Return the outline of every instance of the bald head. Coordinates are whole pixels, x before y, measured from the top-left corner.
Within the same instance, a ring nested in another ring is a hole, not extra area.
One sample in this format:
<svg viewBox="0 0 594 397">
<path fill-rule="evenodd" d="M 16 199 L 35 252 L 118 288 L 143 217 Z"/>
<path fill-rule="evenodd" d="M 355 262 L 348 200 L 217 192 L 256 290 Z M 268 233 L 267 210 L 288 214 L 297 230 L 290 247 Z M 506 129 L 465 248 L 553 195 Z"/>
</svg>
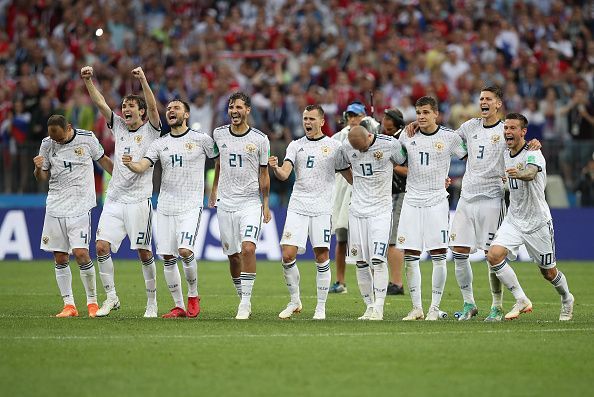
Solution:
<svg viewBox="0 0 594 397">
<path fill-rule="evenodd" d="M 355 126 L 350 129 L 348 134 L 348 138 L 349 142 L 353 148 L 358 150 L 362 152 L 367 151 L 370 145 L 373 138 L 373 134 L 369 133 L 364 127 L 360 126 Z"/>
</svg>

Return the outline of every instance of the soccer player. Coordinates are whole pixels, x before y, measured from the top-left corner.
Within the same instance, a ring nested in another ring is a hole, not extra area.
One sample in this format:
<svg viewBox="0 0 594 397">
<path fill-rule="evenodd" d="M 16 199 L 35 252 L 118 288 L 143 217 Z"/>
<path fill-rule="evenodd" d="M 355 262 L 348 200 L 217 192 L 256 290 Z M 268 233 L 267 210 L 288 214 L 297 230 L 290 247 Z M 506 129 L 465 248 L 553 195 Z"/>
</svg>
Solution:
<svg viewBox="0 0 594 397">
<path fill-rule="evenodd" d="M 303 125 L 305 136 L 289 144 L 282 166 L 279 165 L 277 156 L 269 157 L 269 164 L 278 180 L 286 181 L 294 168 L 296 177 L 288 208 L 286 221 L 281 241 L 283 261 L 282 263 L 284 276 L 290 295 L 290 301 L 286 308 L 278 314 L 280 319 L 289 319 L 293 313 L 302 311 L 299 286 L 300 276 L 296 261 L 297 254 L 305 252 L 308 235 L 315 254 L 317 271 L 316 283 L 317 287 L 317 303 L 313 319 L 325 320 L 325 306 L 331 281 L 329 251 L 331 234 L 332 190 L 335 180 L 335 172 L 341 172 L 347 180 L 351 179 L 350 168 L 336 170 L 336 165 L 341 143 L 324 135 L 322 129 L 324 122 L 324 111 L 320 105 L 308 105 L 303 112 Z"/>
<path fill-rule="evenodd" d="M 147 149 L 153 141 L 160 136 L 160 121 L 155 99 L 142 69 L 138 66 L 131 73 L 140 81 L 144 96 L 128 95 L 123 98 L 121 105 L 122 118 L 114 113 L 107 104 L 103 96 L 93 84 L 93 67 L 86 66 L 81 69 L 81 75 L 91 98 L 103 116 L 109 121 L 108 126 L 115 138 L 114 165 L 114 172 L 108 186 L 106 197 L 96 234 L 96 245 L 100 277 L 107 295 L 106 299 L 97 313 L 98 317 L 108 316 L 110 311 L 120 308 L 120 302 L 116 292 L 114 277 L 114 267 L 110 252 L 117 252 L 123 239 L 128 236 L 133 250 L 137 250 L 141 261 L 147 296 L 147 303 L 144 317 L 157 317 L 156 284 L 156 269 L 151 247 L 152 189 L 152 170 L 141 174 L 135 174 L 122 164 L 121 159 L 124 154 L 129 154 L 136 160 L 143 158 Z"/>
<path fill-rule="evenodd" d="M 256 276 L 256 248 L 262 225 L 262 219 L 267 224 L 270 220 L 269 199 L 270 179 L 268 169 L 268 160 L 270 148 L 268 137 L 262 132 L 250 126 L 247 121 L 251 110 L 251 98 L 244 93 L 238 92 L 231 95 L 228 102 L 228 115 L 232 124 L 218 127 L 214 130 L 212 135 L 220 157 L 215 163 L 215 176 L 209 202 L 210 207 L 216 206 L 223 252 L 229 257 L 231 278 L 241 299 L 235 319 L 243 320 L 249 319 L 251 312 L 251 295 Z"/>
<path fill-rule="evenodd" d="M 353 187 L 349 213 L 349 241 L 350 257 L 356 262 L 358 285 L 367 309 L 359 320 L 383 320 L 384 305 L 389 278 L 386 260 L 391 225 L 392 203 L 392 178 L 394 165 L 402 165 L 407 159 L 399 142 L 391 137 L 371 133 L 361 126 L 353 126 L 348 133 L 348 142 L 343 143 L 341 150 L 342 155 L 337 169 L 344 169 L 351 165 L 353 177 Z"/>
<path fill-rule="evenodd" d="M 402 165 L 397 165 L 394 169 L 392 188 L 392 221 L 387 258 L 390 271 L 390 280 L 388 284 L 387 291 L 387 295 L 403 295 L 404 293 L 402 278 L 402 270 L 404 262 L 404 252 L 396 247 L 397 231 L 404 198 L 406 182 L 407 167 Z M 397 109 L 386 109 L 381 124 L 381 133 L 398 139 L 405 125 L 403 116 L 401 111 Z"/>
<path fill-rule="evenodd" d="M 505 141 L 509 150 L 504 155 L 506 172 L 510 195 L 510 203 L 507 215 L 498 230 L 488 252 L 487 259 L 497 277 L 511 292 L 516 300 L 515 306 L 504 317 L 508 320 L 516 319 L 521 313 L 532 312 L 532 304 L 524 292 L 513 269 L 507 263 L 508 258 L 512 260 L 516 258 L 519 247 L 524 244 L 530 256 L 538 265 L 542 274 L 555 288 L 561 297 L 560 321 L 572 320 L 574 301 L 574 296 L 570 293 L 565 275 L 556 268 L 554 233 L 551 214 L 545 199 L 546 173 L 546 162 L 540 150 L 528 151 L 525 139 L 528 123 L 527 119 L 520 113 L 511 113 L 506 115 L 504 126 Z"/>
<path fill-rule="evenodd" d="M 123 154 L 122 163 L 134 173 L 143 173 L 160 160 L 163 170 L 157 208 L 157 254 L 162 255 L 164 259 L 164 273 L 167 284 L 176 306 L 161 317 L 165 318 L 187 317 L 196 317 L 200 311 L 198 288 L 198 279 L 197 264 L 194 253 L 194 244 L 196 239 L 203 206 L 205 159 L 217 157 L 212 138 L 205 134 L 190 129 L 187 125 L 190 114 L 189 104 L 181 100 L 175 99 L 168 104 L 166 110 L 167 122 L 171 128 L 171 133 L 152 142 L 143 158 L 133 163 L 131 154 Z M 187 312 L 184 304 L 181 286 L 181 279 L 177 261 L 178 254 L 182 259 L 184 272 L 188 286 L 188 299 Z"/>
<path fill-rule="evenodd" d="M 113 162 L 104 153 L 103 147 L 91 131 L 74 129 L 62 115 L 52 115 L 47 122 L 49 136 L 43 139 L 38 156 L 33 159 L 35 168 L 34 175 L 37 181 L 49 181 L 49 191 L 40 248 L 45 251 L 53 252 L 55 263 L 55 271 L 56 279 L 64 304 L 62 311 L 55 317 L 78 317 L 72 290 L 72 276 L 69 264 L 70 253 L 73 254 L 79 266 L 81 279 L 86 293 L 89 317 L 95 317 L 98 309 L 96 291 L 96 279 L 94 266 L 89 254 L 88 246 L 91 235 L 91 209 L 96 206 L 96 197 L 94 185 L 93 161 L 97 161 L 101 167 L 109 173 L 113 172 Z"/>
<path fill-rule="evenodd" d="M 329 293 L 348 293 L 345 280 L 347 248 L 348 230 L 349 204 L 351 199 L 352 189 L 351 185 L 341 177 L 337 175 L 333 195 L 333 209 L 332 213 L 333 231 L 336 236 L 335 258 L 337 273 L 337 279 L 335 283 L 331 285 Z M 366 116 L 365 106 L 361 102 L 355 101 L 348 105 L 345 113 L 345 117 L 347 124 L 343 129 L 332 136 L 332 138 L 342 143 L 347 140 L 348 133 L 352 127 L 359 125 L 364 119 L 376 128 L 377 123 L 372 117 Z"/>
<path fill-rule="evenodd" d="M 437 101 L 431 97 L 426 96 L 418 99 L 415 105 L 419 132 L 411 137 L 401 133 L 400 141 L 407 151 L 408 159 L 408 171 L 406 189 L 398 230 L 397 247 L 404 250 L 407 280 L 413 306 L 411 311 L 403 320 L 419 320 L 425 318 L 421 300 L 421 274 L 419 264 L 421 251 L 428 250 L 433 261 L 432 287 L 432 299 L 426 320 L 434 321 L 439 319 L 439 308 L 447 276 L 446 255 L 449 240 L 448 235 L 449 206 L 444 182 L 447 178 L 452 154 L 462 158 L 466 156 L 466 149 L 460 136 L 449 129 L 437 124 L 439 114 Z"/>
</svg>

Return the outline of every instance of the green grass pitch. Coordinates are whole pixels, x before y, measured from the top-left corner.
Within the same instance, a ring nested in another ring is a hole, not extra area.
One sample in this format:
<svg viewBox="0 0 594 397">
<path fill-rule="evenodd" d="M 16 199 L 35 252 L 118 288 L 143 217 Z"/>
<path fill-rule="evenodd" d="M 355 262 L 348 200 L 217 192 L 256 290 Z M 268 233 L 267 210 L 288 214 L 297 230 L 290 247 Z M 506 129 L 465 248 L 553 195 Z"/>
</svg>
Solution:
<svg viewBox="0 0 594 397">
<path fill-rule="evenodd" d="M 453 320 L 453 312 L 462 308 L 451 262 L 442 308 L 451 315 L 448 319 L 434 323 L 422 322 L 407 323 L 400 321 L 411 307 L 409 296 L 387 297 L 384 322 L 363 322 L 355 320 L 364 310 L 352 266 L 347 271 L 348 294 L 328 296 L 326 322 L 311 321 L 315 304 L 315 270 L 313 262 L 299 262 L 304 310 L 292 320 L 282 321 L 276 317 L 289 300 L 279 263 L 260 262 L 254 291 L 252 319 L 244 322 L 234 320 L 238 299 L 235 295 L 226 263 L 199 263 L 199 282 L 202 299 L 202 312 L 197 319 L 142 319 L 145 303 L 144 284 L 139 263 L 116 261 L 116 281 L 122 309 L 103 319 L 87 319 L 84 295 L 77 269 L 72 266 L 74 294 L 81 317 L 72 319 L 58 319 L 51 317 L 62 307 L 51 262 L 0 262 L 0 385 L 3 396 L 294 396 L 441 395 L 464 396 L 570 396 L 591 395 L 594 384 L 594 263 L 576 262 L 560 263 L 577 302 L 573 322 L 558 323 L 559 298 L 552 286 L 541 277 L 535 264 L 513 263 L 524 288 L 534 305 L 534 312 L 512 322 L 489 324 L 482 322 L 490 303 L 485 263 L 473 264 L 475 293 L 480 312 L 478 320 L 462 323 Z M 158 263 L 158 298 L 160 315 L 172 307 L 172 300 L 163 280 L 162 266 Z M 424 308 L 430 300 L 431 264 L 422 263 Z M 505 309 L 511 308 L 512 296 L 506 291 L 504 299 Z"/>
</svg>

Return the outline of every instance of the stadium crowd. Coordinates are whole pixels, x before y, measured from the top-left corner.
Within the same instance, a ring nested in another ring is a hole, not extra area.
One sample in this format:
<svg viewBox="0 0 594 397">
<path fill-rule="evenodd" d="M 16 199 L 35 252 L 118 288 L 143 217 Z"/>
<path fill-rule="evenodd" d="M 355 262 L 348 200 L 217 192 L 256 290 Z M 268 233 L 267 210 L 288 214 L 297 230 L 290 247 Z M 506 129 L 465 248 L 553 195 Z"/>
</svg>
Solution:
<svg viewBox="0 0 594 397">
<path fill-rule="evenodd" d="M 427 94 L 439 98 L 441 122 L 455 129 L 468 118 L 479 117 L 476 98 L 482 86 L 496 84 L 504 87 L 505 112 L 523 112 L 530 122 L 528 138 L 538 138 L 542 143 L 549 174 L 560 174 L 569 193 L 577 192 L 579 206 L 594 206 L 594 40 L 594 6 L 588 1 L 536 0 L 532 1 L 406 0 L 364 2 L 344 0 L 318 1 L 179 1 L 137 0 L 126 2 L 65 0 L 52 2 L 37 0 L 0 1 L 0 143 L 3 172 L 0 178 L 4 193 L 43 191 L 32 179 L 32 160 L 46 131 L 45 123 L 50 114 L 62 113 L 77 127 L 94 131 L 109 154 L 115 146 L 104 117 L 95 109 L 78 74 L 82 66 L 92 64 L 109 107 L 118 108 L 120 98 L 141 88 L 129 71 L 141 64 L 156 96 L 161 118 L 166 104 L 174 97 L 191 101 L 191 125 L 208 133 L 227 121 L 227 100 L 230 93 L 241 89 L 251 95 L 253 125 L 268 134 L 273 155 L 282 156 L 289 142 L 304 135 L 300 117 L 306 104 L 321 103 L 327 119 L 323 131 L 329 136 L 342 128 L 344 111 L 355 99 L 365 103 L 367 113 L 380 120 L 385 108 L 400 108 L 407 122 L 415 119 L 414 101 Z M 273 181 L 271 203 L 288 200 L 287 186 Z"/>
</svg>

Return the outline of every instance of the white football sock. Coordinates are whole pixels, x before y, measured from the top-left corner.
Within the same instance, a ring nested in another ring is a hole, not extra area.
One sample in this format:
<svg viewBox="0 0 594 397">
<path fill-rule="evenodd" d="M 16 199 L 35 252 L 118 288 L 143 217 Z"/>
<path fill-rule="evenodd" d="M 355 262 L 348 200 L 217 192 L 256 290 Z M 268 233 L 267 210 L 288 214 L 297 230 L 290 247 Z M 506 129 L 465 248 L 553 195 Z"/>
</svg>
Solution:
<svg viewBox="0 0 594 397">
<path fill-rule="evenodd" d="M 373 291 L 372 276 L 370 266 L 366 263 L 357 263 L 357 279 L 361 295 L 363 299 L 366 306 L 371 306 L 374 302 Z"/>
<path fill-rule="evenodd" d="M 460 289 L 464 302 L 467 303 L 475 304 L 475 300 L 474 300 L 472 283 L 473 281 L 473 274 L 468 254 L 453 252 L 453 256 L 455 265 L 455 273 L 456 279 Z"/>
<path fill-rule="evenodd" d="M 245 305 L 251 305 L 251 299 L 253 286 L 255 282 L 256 273 L 241 272 L 241 300 L 240 304 Z"/>
<path fill-rule="evenodd" d="M 75 305 L 72 290 L 72 276 L 70 268 L 68 262 L 61 264 L 55 264 L 55 272 L 56 280 L 65 306 L 66 305 Z"/>
<path fill-rule="evenodd" d="M 94 265 L 92 261 L 85 264 L 79 265 L 80 275 L 86 294 L 87 300 L 87 305 L 93 303 L 97 303 L 96 279 L 96 275 Z"/>
<path fill-rule="evenodd" d="M 165 280 L 167 284 L 174 302 L 175 306 L 181 308 L 185 310 L 185 306 L 183 298 L 183 293 L 181 285 L 181 277 L 177 263 L 176 257 L 171 259 L 164 259 L 164 272 Z"/>
<path fill-rule="evenodd" d="M 407 282 L 413 306 L 413 307 L 422 309 L 421 290 L 421 275 L 419 263 L 420 257 L 411 255 L 405 255 L 405 265 Z"/>
<path fill-rule="evenodd" d="M 558 273 L 556 277 L 551 281 L 551 283 L 555 288 L 559 294 L 562 298 L 563 302 L 566 302 L 570 295 L 568 286 L 566 278 L 564 274 L 560 271 L 558 271 Z"/>
<path fill-rule="evenodd" d="M 156 304 L 156 267 L 154 257 L 151 257 L 150 259 L 142 263 L 142 269 L 145 282 L 146 291 L 147 297 L 147 304 Z"/>
<path fill-rule="evenodd" d="M 239 297 L 241 298 L 241 291 L 242 293 L 241 286 L 241 277 L 232 277 L 232 280 L 238 296 Z"/>
<path fill-rule="evenodd" d="M 290 296 L 291 302 L 296 303 L 300 303 L 300 290 L 299 286 L 300 282 L 300 274 L 295 260 L 289 263 L 282 263 L 283 271 L 284 276 L 286 283 Z"/>
<path fill-rule="evenodd" d="M 501 282 L 494 271 L 492 266 L 487 262 L 489 282 L 492 296 L 492 307 L 502 307 L 503 293 L 501 286 Z"/>
<path fill-rule="evenodd" d="M 373 285 L 375 297 L 375 308 L 379 310 L 383 313 L 383 308 L 386 296 L 389 279 L 388 268 L 386 262 L 382 260 L 373 258 L 372 260 L 373 272 Z"/>
<path fill-rule="evenodd" d="M 116 299 L 116 295 L 117 296 L 114 278 L 114 267 L 112 259 L 111 254 L 108 253 L 107 255 L 99 256 L 97 258 L 98 265 L 100 278 L 103 286 L 108 298 L 112 299 Z"/>
<path fill-rule="evenodd" d="M 524 299 L 526 296 L 521 286 L 513 269 L 508 264 L 505 258 L 502 262 L 492 267 L 499 279 L 513 295 L 516 300 Z"/>
<path fill-rule="evenodd" d="M 188 297 L 198 297 L 198 276 L 197 263 L 195 259 L 195 255 L 193 253 L 188 257 L 182 258 L 183 264 L 183 268 L 186 279 L 188 286 Z"/>
<path fill-rule="evenodd" d="M 328 260 L 323 263 L 316 263 L 317 271 L 316 277 L 317 295 L 317 302 L 318 306 L 324 306 L 327 300 L 329 290 L 331 281 L 331 274 L 329 265 L 330 261 Z"/>
<path fill-rule="evenodd" d="M 431 255 L 432 260 L 433 264 L 432 281 L 432 297 L 431 306 L 439 308 L 441 301 L 446 282 L 447 277 L 446 254 L 439 254 L 435 255 Z"/>
</svg>

